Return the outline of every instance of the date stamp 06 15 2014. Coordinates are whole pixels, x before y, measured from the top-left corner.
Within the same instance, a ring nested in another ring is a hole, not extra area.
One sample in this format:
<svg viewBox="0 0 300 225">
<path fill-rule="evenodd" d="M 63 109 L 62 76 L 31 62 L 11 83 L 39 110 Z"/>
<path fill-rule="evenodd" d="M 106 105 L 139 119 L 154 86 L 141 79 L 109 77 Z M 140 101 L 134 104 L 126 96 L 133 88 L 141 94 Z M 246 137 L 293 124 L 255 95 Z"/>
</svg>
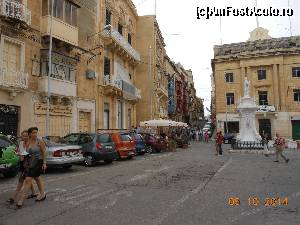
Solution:
<svg viewBox="0 0 300 225">
<path fill-rule="evenodd" d="M 275 207 L 283 205 L 284 206 L 288 206 L 288 197 L 272 197 L 260 198 L 256 196 L 249 196 L 249 197 L 245 199 L 245 203 L 249 205 L 250 206 L 258 206 L 263 205 L 267 207 Z M 228 200 L 227 204 L 230 206 L 238 206 L 242 204 L 241 199 L 238 197 L 229 197 Z"/>
</svg>

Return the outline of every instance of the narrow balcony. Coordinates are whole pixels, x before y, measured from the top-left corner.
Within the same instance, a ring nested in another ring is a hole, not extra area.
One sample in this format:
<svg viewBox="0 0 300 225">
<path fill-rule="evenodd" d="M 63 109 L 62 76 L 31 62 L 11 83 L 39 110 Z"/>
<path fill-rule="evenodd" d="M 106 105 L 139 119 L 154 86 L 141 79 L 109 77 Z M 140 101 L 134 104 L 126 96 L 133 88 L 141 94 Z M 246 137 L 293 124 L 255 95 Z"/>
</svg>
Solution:
<svg viewBox="0 0 300 225">
<path fill-rule="evenodd" d="M 123 80 L 122 79 L 122 84 L 123 96 L 125 99 L 134 101 L 140 99 L 141 99 L 141 90 L 137 88 L 133 85 Z"/>
<path fill-rule="evenodd" d="M 78 46 L 78 28 L 69 24 L 58 18 L 54 17 L 52 19 L 52 33 L 53 37 L 57 39 L 70 44 L 74 46 Z M 50 36 L 51 18 L 51 16 L 47 15 L 42 17 L 41 22 L 41 32 L 42 36 Z"/>
<path fill-rule="evenodd" d="M 119 79 L 113 78 L 109 75 L 105 75 L 103 84 L 104 86 L 104 93 L 108 95 L 119 96 L 117 97 L 122 97 L 127 100 L 132 101 L 133 101 L 137 100 L 141 98 L 141 90 L 138 89 L 133 85 L 123 80 Z"/>
<path fill-rule="evenodd" d="M 5 68 L 1 68 L 0 71 L 0 87 L 4 89 L 11 90 L 17 90 L 28 89 L 28 74 L 20 71 L 11 71 Z"/>
<path fill-rule="evenodd" d="M 157 90 L 156 88 L 157 93 L 162 95 L 166 97 L 168 97 L 168 88 L 160 83 L 158 81 L 157 86 Z"/>
<path fill-rule="evenodd" d="M 106 26 L 102 33 L 103 38 L 104 36 L 105 44 L 112 47 L 120 53 L 120 55 L 125 55 L 125 56 L 130 58 L 135 62 L 141 61 L 140 60 L 140 55 L 128 42 L 118 31 L 114 29 L 110 26 Z"/>
<path fill-rule="evenodd" d="M 0 15 L 5 17 L 8 18 L 15 19 L 25 23 L 29 26 L 31 25 L 31 11 L 25 7 L 26 6 L 18 2 L 10 0 L 0 0 Z"/>
<path fill-rule="evenodd" d="M 107 75 L 104 75 L 103 83 L 104 89 L 104 94 L 109 96 L 122 97 L 122 81 L 111 77 L 108 73 Z"/>
<path fill-rule="evenodd" d="M 76 97 L 77 91 L 76 83 L 71 81 L 53 78 L 54 77 L 50 77 L 50 93 L 53 95 L 63 96 L 70 97 Z M 48 76 L 43 76 L 39 78 L 38 86 L 38 90 L 42 93 L 48 93 Z"/>
</svg>

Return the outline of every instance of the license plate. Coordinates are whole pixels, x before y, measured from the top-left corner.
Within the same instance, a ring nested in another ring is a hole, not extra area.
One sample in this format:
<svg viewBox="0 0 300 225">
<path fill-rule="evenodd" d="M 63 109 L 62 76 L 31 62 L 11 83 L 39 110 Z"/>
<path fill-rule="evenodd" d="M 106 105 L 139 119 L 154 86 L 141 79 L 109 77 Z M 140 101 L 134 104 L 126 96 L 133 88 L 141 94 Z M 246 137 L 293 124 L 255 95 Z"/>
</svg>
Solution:
<svg viewBox="0 0 300 225">
<path fill-rule="evenodd" d="M 106 146 L 107 149 L 112 149 L 112 146 Z"/>
</svg>

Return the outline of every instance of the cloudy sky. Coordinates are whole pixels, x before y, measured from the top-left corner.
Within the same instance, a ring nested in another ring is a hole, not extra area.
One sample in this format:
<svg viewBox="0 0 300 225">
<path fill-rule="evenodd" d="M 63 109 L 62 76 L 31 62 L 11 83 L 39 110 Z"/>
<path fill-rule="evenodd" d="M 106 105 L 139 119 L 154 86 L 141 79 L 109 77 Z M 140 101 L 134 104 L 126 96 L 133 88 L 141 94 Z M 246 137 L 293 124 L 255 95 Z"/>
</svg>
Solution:
<svg viewBox="0 0 300 225">
<path fill-rule="evenodd" d="M 222 24 L 220 33 L 220 17 L 215 17 L 208 20 L 204 19 L 197 20 L 197 7 L 205 8 L 209 7 L 224 8 L 228 6 L 235 8 L 255 7 L 255 0 L 188 0 L 184 1 L 180 0 L 157 0 L 156 5 L 156 12 L 159 25 L 166 43 L 167 54 L 176 62 L 180 62 L 187 69 L 192 69 L 194 74 L 194 80 L 197 91 L 197 95 L 205 99 L 205 107 L 210 107 L 210 95 L 211 87 L 210 83 L 211 67 L 211 60 L 213 57 L 213 46 L 221 43 L 225 44 L 246 41 L 249 37 L 249 32 L 256 28 L 256 17 L 222 17 Z M 290 23 L 289 17 L 259 17 L 259 25 L 269 30 L 269 36 L 276 37 L 290 36 Z M 300 35 L 300 0 L 290 0 L 290 6 L 293 10 L 294 14 L 291 18 L 292 35 Z M 148 15 L 155 14 L 155 0 L 132 0 L 137 8 L 139 15 Z M 271 7 L 280 9 L 288 7 L 288 0 L 258 0 L 258 8 L 267 8 Z"/>
</svg>

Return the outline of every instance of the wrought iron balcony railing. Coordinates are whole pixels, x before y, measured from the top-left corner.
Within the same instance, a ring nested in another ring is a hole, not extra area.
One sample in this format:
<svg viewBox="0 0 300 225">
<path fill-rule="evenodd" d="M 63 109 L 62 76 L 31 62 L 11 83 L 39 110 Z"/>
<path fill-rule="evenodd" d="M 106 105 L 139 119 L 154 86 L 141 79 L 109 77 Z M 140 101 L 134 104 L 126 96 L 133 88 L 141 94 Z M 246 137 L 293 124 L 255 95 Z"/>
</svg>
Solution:
<svg viewBox="0 0 300 225">
<path fill-rule="evenodd" d="M 20 71 L 14 71 L 8 70 L 5 68 L 0 68 L 0 86 L 7 88 L 14 88 L 27 89 L 28 87 L 28 74 Z"/>
<path fill-rule="evenodd" d="M 31 25 L 31 12 L 30 10 L 26 8 L 26 6 L 18 2 L 10 0 L 0 0 L 0 15 L 10 18 L 13 18 L 24 22 L 28 25 Z"/>
<path fill-rule="evenodd" d="M 122 46 L 122 48 L 126 50 L 126 52 L 132 56 L 135 60 L 140 61 L 140 55 L 128 42 L 118 31 L 114 29 L 109 25 L 105 27 L 102 33 L 104 37 L 111 38 L 121 46 Z"/>
</svg>

